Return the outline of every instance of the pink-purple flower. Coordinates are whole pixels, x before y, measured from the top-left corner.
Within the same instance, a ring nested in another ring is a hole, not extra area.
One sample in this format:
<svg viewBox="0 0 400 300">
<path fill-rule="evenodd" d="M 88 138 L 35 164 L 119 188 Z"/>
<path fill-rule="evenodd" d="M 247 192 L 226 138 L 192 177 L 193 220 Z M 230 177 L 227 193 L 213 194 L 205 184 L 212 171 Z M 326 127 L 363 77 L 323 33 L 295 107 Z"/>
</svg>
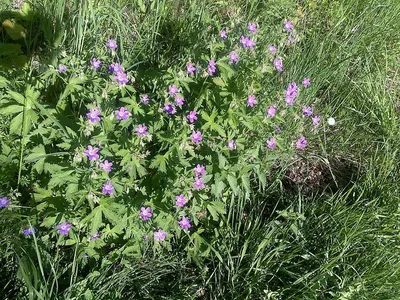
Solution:
<svg viewBox="0 0 400 300">
<path fill-rule="evenodd" d="M 310 78 L 304 78 L 302 82 L 302 85 L 307 88 L 311 83 L 310 80 Z"/>
<path fill-rule="evenodd" d="M 193 184 L 196 189 L 199 190 L 204 188 L 205 187 L 204 183 L 204 179 L 201 177 L 195 177 L 195 180 Z"/>
<path fill-rule="evenodd" d="M 100 238 L 101 234 L 100 236 L 100 233 L 98 233 L 94 234 L 92 237 L 91 235 L 91 240 L 98 240 L 96 239 Z"/>
<path fill-rule="evenodd" d="M 99 122 L 101 120 L 99 116 L 101 114 L 100 110 L 92 108 L 91 108 L 89 112 L 85 115 L 90 119 L 88 120 L 92 123 Z"/>
<path fill-rule="evenodd" d="M 93 148 L 90 144 L 87 149 L 84 153 L 84 155 L 88 157 L 90 161 L 93 160 L 97 160 L 99 157 L 98 153 L 99 149 L 100 148 Z"/>
<path fill-rule="evenodd" d="M 144 104 L 148 104 L 149 102 L 149 96 L 147 94 L 143 94 L 142 96 L 141 94 L 141 102 Z"/>
<path fill-rule="evenodd" d="M 157 241 L 164 241 L 167 235 L 167 233 L 161 229 L 158 229 L 160 230 L 154 232 L 154 240 Z"/>
<path fill-rule="evenodd" d="M 175 100 L 174 100 L 176 105 L 180 107 L 184 104 L 184 97 L 179 95 L 176 95 Z"/>
<path fill-rule="evenodd" d="M 305 137 L 303 136 L 297 140 L 296 145 L 297 149 L 304 149 L 307 145 L 307 141 Z"/>
<path fill-rule="evenodd" d="M 175 205 L 181 207 L 183 207 L 187 202 L 188 201 L 183 194 L 181 194 L 175 197 L 176 200 Z"/>
<path fill-rule="evenodd" d="M 145 221 L 152 217 L 152 211 L 150 207 L 141 207 L 141 212 L 140 210 L 139 216 Z"/>
<path fill-rule="evenodd" d="M 147 126 L 143 126 L 142 124 L 139 124 L 137 128 L 135 130 L 138 135 L 139 136 L 143 136 L 148 135 L 147 128 Z"/>
<path fill-rule="evenodd" d="M 255 23 L 248 23 L 248 29 L 250 33 L 255 33 L 257 30 L 257 24 Z"/>
<path fill-rule="evenodd" d="M 169 88 L 169 92 L 170 96 L 174 96 L 181 91 L 179 89 L 176 85 L 170 85 Z"/>
<path fill-rule="evenodd" d="M 61 234 L 68 235 L 69 233 L 70 228 L 71 230 L 71 225 L 69 224 L 65 221 L 62 224 L 58 225 L 57 224 L 57 228 L 59 229 L 59 234 Z"/>
<path fill-rule="evenodd" d="M 197 116 L 197 112 L 195 111 L 190 111 L 189 115 L 186 116 L 190 123 L 192 123 L 196 120 L 198 119 Z"/>
<path fill-rule="evenodd" d="M 294 27 L 292 22 L 290 21 L 285 21 L 284 24 L 284 29 L 289 32 L 292 31 L 292 30 Z"/>
<path fill-rule="evenodd" d="M 268 48 L 270 52 L 271 52 L 274 56 L 277 50 L 275 46 L 273 45 L 268 45 Z"/>
<path fill-rule="evenodd" d="M 106 44 L 107 47 L 111 50 L 115 50 L 118 46 L 115 40 L 111 39 L 109 39 Z"/>
<path fill-rule="evenodd" d="M 200 143 L 198 142 L 202 141 L 202 135 L 201 131 L 197 131 L 193 130 L 191 135 L 190 137 L 195 144 Z"/>
<path fill-rule="evenodd" d="M 247 105 L 250 107 L 252 107 L 258 103 L 255 97 L 255 95 L 248 95 Z"/>
<path fill-rule="evenodd" d="M 216 71 L 216 64 L 214 60 L 210 60 L 208 66 L 208 74 L 211 76 L 213 76 Z"/>
<path fill-rule="evenodd" d="M 295 82 L 288 84 L 288 87 L 285 92 L 285 100 L 286 104 L 291 106 L 293 105 L 294 101 L 298 94 L 298 88 L 296 83 Z"/>
<path fill-rule="evenodd" d="M 163 110 L 168 114 L 171 115 L 176 113 L 176 111 L 175 106 L 170 103 L 165 103 L 164 106 Z"/>
<path fill-rule="evenodd" d="M 101 61 L 96 58 L 93 58 L 91 62 L 91 63 L 93 70 L 98 70 L 101 66 Z"/>
<path fill-rule="evenodd" d="M 122 72 L 124 72 L 124 67 L 118 63 L 114 63 L 112 64 L 108 67 L 108 71 L 111 73 L 116 74 Z"/>
<path fill-rule="evenodd" d="M 1 198 L 0 199 L 0 208 L 4 208 L 8 207 L 9 203 L 10 205 L 10 201 L 7 197 L 3 197 Z"/>
<path fill-rule="evenodd" d="M 195 65 L 193 63 L 189 62 L 186 66 L 188 74 L 190 75 L 194 75 L 196 70 Z"/>
<path fill-rule="evenodd" d="M 308 106 L 303 106 L 303 110 L 302 108 L 303 115 L 307 117 L 312 115 L 312 108 Z"/>
<path fill-rule="evenodd" d="M 127 77 L 127 74 L 122 72 L 118 72 L 114 78 L 114 80 L 115 80 L 121 85 L 125 85 L 129 81 Z"/>
<path fill-rule="evenodd" d="M 121 107 L 119 110 L 115 110 L 115 114 L 118 120 L 127 120 L 131 114 L 125 107 Z"/>
<path fill-rule="evenodd" d="M 239 59 L 239 55 L 234 51 L 232 51 L 231 53 L 230 51 L 229 58 L 229 62 L 230 64 L 235 63 L 237 63 Z"/>
<path fill-rule="evenodd" d="M 29 236 L 32 235 L 38 231 L 36 228 L 30 227 L 28 228 L 24 230 L 23 229 L 23 233 L 25 236 Z"/>
<path fill-rule="evenodd" d="M 193 169 L 196 175 L 197 176 L 201 176 L 206 174 L 205 169 L 205 167 L 199 164 L 197 164 L 197 166 Z"/>
<path fill-rule="evenodd" d="M 268 141 L 267 139 L 267 147 L 270 149 L 274 149 L 277 143 L 276 142 L 273 136 L 272 139 L 271 137 Z"/>
<path fill-rule="evenodd" d="M 244 48 L 248 48 L 252 50 L 254 50 L 255 44 L 255 42 L 250 38 L 249 37 L 241 36 L 240 41 L 240 42 Z"/>
<path fill-rule="evenodd" d="M 67 70 L 67 67 L 65 65 L 59 64 L 58 68 L 57 72 L 58 70 L 58 73 L 61 73 Z"/>
<path fill-rule="evenodd" d="M 269 106 L 267 110 L 267 117 L 271 117 L 271 118 L 275 116 L 277 111 L 277 107 L 273 105 L 271 106 Z"/>
<path fill-rule="evenodd" d="M 224 40 L 227 39 L 227 34 L 225 30 L 221 30 L 220 33 L 221 40 L 222 39 Z"/>
<path fill-rule="evenodd" d="M 107 172 L 111 172 L 111 168 L 113 165 L 113 163 L 108 161 L 109 160 L 105 160 L 104 162 L 99 163 L 99 167 L 103 170 Z"/>
<path fill-rule="evenodd" d="M 179 225 L 183 230 L 191 228 L 190 220 L 188 219 L 187 219 L 184 215 L 178 223 Z"/>
<path fill-rule="evenodd" d="M 312 122 L 315 127 L 319 126 L 320 121 L 320 117 L 317 115 L 316 115 L 312 117 Z"/>
<path fill-rule="evenodd" d="M 231 150 L 235 150 L 237 146 L 236 145 L 235 141 L 233 140 L 229 140 L 228 143 L 228 148 Z"/>
<path fill-rule="evenodd" d="M 103 185 L 102 192 L 105 195 L 110 194 L 108 195 L 112 195 L 114 191 L 114 187 L 111 182 L 110 180 L 106 180 L 108 181 Z"/>
<path fill-rule="evenodd" d="M 278 72 L 282 72 L 283 70 L 283 61 L 281 59 L 277 58 L 275 58 L 273 62 L 274 67 L 275 67 Z"/>
</svg>

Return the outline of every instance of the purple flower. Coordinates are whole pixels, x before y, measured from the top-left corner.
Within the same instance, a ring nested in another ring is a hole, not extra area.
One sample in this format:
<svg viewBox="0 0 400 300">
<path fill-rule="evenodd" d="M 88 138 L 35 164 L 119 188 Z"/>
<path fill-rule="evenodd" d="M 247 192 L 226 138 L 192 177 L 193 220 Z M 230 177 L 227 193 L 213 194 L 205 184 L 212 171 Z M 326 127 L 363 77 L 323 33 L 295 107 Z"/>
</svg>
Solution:
<svg viewBox="0 0 400 300">
<path fill-rule="evenodd" d="M 92 108 L 91 108 L 89 112 L 89 113 L 86 114 L 86 115 L 89 119 L 91 123 L 94 123 L 100 121 L 100 119 L 99 115 L 101 114 L 100 110 Z"/>
<path fill-rule="evenodd" d="M 304 80 L 303 80 L 302 84 L 306 89 L 311 83 L 309 78 L 304 78 Z"/>
<path fill-rule="evenodd" d="M 204 183 L 204 179 L 201 177 L 195 177 L 195 180 L 193 184 L 196 189 L 199 190 L 205 187 Z"/>
<path fill-rule="evenodd" d="M 143 126 L 142 124 L 139 124 L 137 128 L 135 130 L 139 137 L 140 135 L 140 137 L 143 136 L 148 135 L 147 128 L 147 126 Z"/>
<path fill-rule="evenodd" d="M 100 233 L 98 233 L 94 234 L 91 238 L 91 240 L 98 240 L 96 239 L 100 238 Z"/>
<path fill-rule="evenodd" d="M 312 122 L 315 127 L 319 126 L 320 121 L 320 117 L 316 115 L 317 116 L 312 117 Z"/>
<path fill-rule="evenodd" d="M 193 130 L 191 135 L 190 137 L 195 144 L 200 143 L 198 142 L 202 141 L 202 135 L 201 131 L 197 131 L 197 132 Z"/>
<path fill-rule="evenodd" d="M 106 44 L 107 47 L 111 50 L 115 50 L 118 46 L 115 40 L 111 39 L 109 39 Z"/>
<path fill-rule="evenodd" d="M 182 96 L 176 95 L 175 100 L 174 100 L 176 105 L 181 107 L 184 103 L 184 97 Z"/>
<path fill-rule="evenodd" d="M 276 142 L 274 138 L 273 137 L 268 140 L 267 141 L 267 147 L 270 149 L 274 149 L 277 143 Z"/>
<path fill-rule="evenodd" d="M 139 216 L 145 221 L 152 217 L 152 211 L 150 207 L 141 207 L 141 212 L 140 210 Z"/>
<path fill-rule="evenodd" d="M 190 221 L 191 220 L 187 219 L 184 215 L 178 223 L 183 230 L 188 229 L 191 227 Z"/>
<path fill-rule="evenodd" d="M 141 94 L 141 102 L 144 104 L 148 104 L 149 102 L 149 96 L 147 94 L 143 94 L 142 96 Z"/>
<path fill-rule="evenodd" d="M 101 169 L 107 172 L 111 172 L 111 166 L 113 166 L 113 163 L 112 162 L 108 162 L 108 160 L 104 160 L 106 161 L 100 163 L 99 166 Z"/>
<path fill-rule="evenodd" d="M 274 67 L 275 67 L 278 72 L 282 72 L 283 70 L 283 63 L 281 59 L 275 58 L 273 62 Z"/>
<path fill-rule="evenodd" d="M 190 75 L 194 75 L 196 70 L 196 69 L 193 63 L 189 62 L 186 66 L 188 74 Z"/>
<path fill-rule="evenodd" d="M 164 103 L 164 109 L 163 109 L 167 114 L 172 115 L 170 114 L 175 114 L 176 112 L 176 110 L 174 106 L 170 103 L 166 103 L 165 105 Z"/>
<path fill-rule="evenodd" d="M 312 108 L 307 106 L 303 106 L 302 112 L 303 110 L 303 115 L 307 117 L 312 115 Z"/>
<path fill-rule="evenodd" d="M 69 231 L 71 227 L 70 223 L 69 225 L 65 220 L 62 224 L 58 225 L 57 226 L 58 230 L 59 228 L 59 234 L 63 234 L 68 235 L 69 233 Z"/>
<path fill-rule="evenodd" d="M 189 115 L 186 116 L 190 123 L 192 123 L 196 120 L 198 119 L 197 116 L 197 112 L 195 111 L 190 111 Z"/>
<path fill-rule="evenodd" d="M 198 176 L 204 175 L 206 174 L 205 169 L 205 167 L 199 164 L 197 164 L 197 165 L 194 169 L 194 171 L 197 177 Z"/>
<path fill-rule="evenodd" d="M 279 134 L 281 131 L 281 130 L 279 126 L 277 125 L 275 125 L 275 129 Z"/>
<path fill-rule="evenodd" d="M 87 255 L 86 253 L 82 255 L 82 259 L 83 258 L 85 259 L 89 257 L 88 254 Z"/>
<path fill-rule="evenodd" d="M 127 78 L 127 74 L 122 72 L 118 72 L 114 78 L 114 80 L 116 80 L 120 85 L 124 85 L 124 84 L 128 83 L 129 80 Z"/>
<path fill-rule="evenodd" d="M 267 110 L 267 117 L 271 117 L 271 118 L 275 116 L 277 111 L 277 107 L 273 105 L 274 106 L 269 106 Z"/>
<path fill-rule="evenodd" d="M 108 181 L 103 185 L 102 192 L 105 195 L 110 194 L 108 195 L 112 195 L 114 191 L 114 187 L 111 182 L 110 180 L 106 180 Z"/>
<path fill-rule="evenodd" d="M 101 66 L 101 61 L 96 58 L 93 58 L 91 62 L 91 63 L 93 70 L 98 70 Z"/>
<path fill-rule="evenodd" d="M 175 197 L 176 200 L 175 205 L 178 206 L 183 207 L 187 202 L 188 201 L 183 194 L 179 194 L 181 195 Z"/>
<path fill-rule="evenodd" d="M 31 227 L 29 228 L 28 228 L 24 230 L 23 229 L 23 233 L 25 236 L 29 236 L 32 235 L 38 231 L 36 228 Z"/>
<path fill-rule="evenodd" d="M 285 100 L 286 104 L 292 106 L 294 101 L 298 94 L 298 88 L 296 83 L 295 82 L 288 84 L 288 87 L 285 92 Z"/>
<path fill-rule="evenodd" d="M 284 25 L 284 29 L 289 32 L 292 31 L 293 27 L 294 27 L 291 21 L 285 21 L 284 23 L 285 23 Z"/>
<path fill-rule="evenodd" d="M 239 59 L 239 55 L 234 51 L 232 51 L 231 53 L 230 51 L 229 58 L 229 62 L 230 64 L 235 63 L 237 63 Z"/>
<path fill-rule="evenodd" d="M 251 48 L 249 49 L 254 50 L 255 44 L 253 40 L 251 38 L 242 36 L 241 35 L 240 42 L 244 48 Z"/>
<path fill-rule="evenodd" d="M 154 240 L 157 241 L 164 241 L 166 237 L 167 233 L 161 229 L 157 230 L 159 231 L 154 232 Z"/>
<path fill-rule="evenodd" d="M 99 158 L 99 155 L 97 154 L 99 150 L 99 148 L 93 148 L 90 144 L 87 149 L 84 153 L 84 155 L 88 157 L 90 161 L 93 160 L 95 160 Z"/>
<path fill-rule="evenodd" d="M 57 72 L 58 70 L 58 73 L 61 73 L 67 70 L 67 67 L 65 65 L 59 64 L 58 68 Z"/>
<path fill-rule="evenodd" d="M 124 72 L 124 67 L 121 65 L 117 63 L 115 63 L 111 64 L 108 68 L 108 71 L 111 73 L 116 74 L 122 72 Z"/>
<path fill-rule="evenodd" d="M 181 91 L 177 88 L 177 86 L 176 85 L 173 85 L 169 86 L 169 92 L 170 96 L 174 96 Z"/>
<path fill-rule="evenodd" d="M 231 150 L 235 150 L 236 148 L 236 144 L 234 140 L 229 140 L 228 143 L 228 148 Z"/>
<path fill-rule="evenodd" d="M 7 197 L 3 197 L 1 198 L 0 199 L 0 208 L 4 208 L 8 207 L 9 203 L 10 205 L 10 199 L 9 201 Z"/>
<path fill-rule="evenodd" d="M 277 50 L 275 46 L 273 45 L 269 45 L 268 48 L 270 52 L 271 52 L 274 56 Z"/>
<path fill-rule="evenodd" d="M 305 137 L 303 136 L 304 137 L 299 138 L 296 143 L 297 150 L 298 149 L 304 149 L 307 145 L 307 141 Z"/>
<path fill-rule="evenodd" d="M 216 71 L 216 65 L 214 60 L 210 60 L 208 66 L 208 74 L 211 76 L 213 76 Z"/>
<path fill-rule="evenodd" d="M 115 114 L 118 120 L 127 120 L 131 114 L 125 107 L 121 107 L 120 110 L 115 110 Z"/>
<path fill-rule="evenodd" d="M 223 40 L 227 39 L 227 34 L 225 30 L 221 30 L 220 32 L 220 36 Z"/>
<path fill-rule="evenodd" d="M 248 29 L 250 33 L 255 33 L 257 30 L 257 24 L 255 23 L 248 23 Z"/>
<path fill-rule="evenodd" d="M 248 95 L 247 105 L 250 107 L 252 107 L 259 102 L 256 101 L 258 100 L 256 100 L 254 95 Z"/>
</svg>

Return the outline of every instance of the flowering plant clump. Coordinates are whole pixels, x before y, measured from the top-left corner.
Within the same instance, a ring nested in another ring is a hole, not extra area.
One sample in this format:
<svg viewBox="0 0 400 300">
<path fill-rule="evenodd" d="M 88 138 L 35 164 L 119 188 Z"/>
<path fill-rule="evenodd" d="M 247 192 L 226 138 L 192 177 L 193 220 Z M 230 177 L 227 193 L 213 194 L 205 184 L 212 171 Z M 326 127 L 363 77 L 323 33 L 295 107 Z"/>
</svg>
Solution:
<svg viewBox="0 0 400 300">
<path fill-rule="evenodd" d="M 40 236 L 51 235 L 66 245 L 71 245 L 79 240 L 84 249 L 80 256 L 94 254 L 112 239 L 124 254 L 138 257 L 142 255 L 145 243 L 153 243 L 157 249 L 172 249 L 171 244 L 183 239 L 189 253 L 195 255 L 200 247 L 210 247 L 203 237 L 225 215 L 227 203 L 234 197 L 250 197 L 255 182 L 266 188 L 268 174 L 275 161 L 286 155 L 304 154 L 316 147 L 322 116 L 314 100 L 313 78 L 292 74 L 290 63 L 283 65 L 288 35 L 300 31 L 289 21 L 283 21 L 284 29 L 268 38 L 262 23 L 251 22 L 236 29 L 215 30 L 211 37 L 210 53 L 186 58 L 183 62 L 167 69 L 150 70 L 140 72 L 119 59 L 117 42 L 113 39 L 104 41 L 102 53 L 95 53 L 78 63 L 64 61 L 56 68 L 49 69 L 44 76 L 59 78 L 63 89 L 59 106 L 69 118 L 67 122 L 59 121 L 51 114 L 40 115 L 37 104 L 41 91 L 29 86 L 24 95 L 13 92 L 8 94 L 6 104 L 15 105 L 22 99 L 29 99 L 31 119 L 42 121 L 35 126 L 24 127 L 42 141 L 42 145 L 30 148 L 27 162 L 36 176 L 41 178 L 34 186 L 37 214 L 31 223 L 36 227 L 40 226 Z M 3 194 L 0 200 L 0 209 L 10 209 L 10 201 Z M 24 235 L 32 235 L 33 229 L 25 229 Z M 34 223 L 37 216 L 41 219 L 40 224 Z"/>
</svg>

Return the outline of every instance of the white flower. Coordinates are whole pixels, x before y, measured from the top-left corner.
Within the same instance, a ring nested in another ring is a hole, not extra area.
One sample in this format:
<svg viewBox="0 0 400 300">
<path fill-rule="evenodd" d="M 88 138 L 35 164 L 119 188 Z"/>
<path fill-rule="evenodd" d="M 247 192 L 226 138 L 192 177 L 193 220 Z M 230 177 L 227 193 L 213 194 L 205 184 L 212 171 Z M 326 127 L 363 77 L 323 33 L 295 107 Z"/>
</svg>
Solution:
<svg viewBox="0 0 400 300">
<path fill-rule="evenodd" d="M 328 121 L 328 125 L 333 126 L 337 123 L 336 122 L 334 118 L 333 117 L 329 117 L 331 118 L 328 118 L 327 123 Z"/>
</svg>

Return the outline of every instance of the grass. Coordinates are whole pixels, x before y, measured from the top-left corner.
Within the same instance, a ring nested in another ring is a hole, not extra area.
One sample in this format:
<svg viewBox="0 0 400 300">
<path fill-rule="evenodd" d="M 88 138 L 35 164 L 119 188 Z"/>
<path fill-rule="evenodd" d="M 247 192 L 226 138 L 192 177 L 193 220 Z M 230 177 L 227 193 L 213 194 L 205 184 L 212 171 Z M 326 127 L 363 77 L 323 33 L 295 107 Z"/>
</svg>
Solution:
<svg viewBox="0 0 400 300">
<path fill-rule="evenodd" d="M 100 264 L 95 261 L 81 263 L 74 257 L 62 257 L 43 252 L 40 244 L 29 245 L 17 239 L 11 241 L 13 227 L 20 227 L 11 220 L 0 219 L 2 257 L 0 282 L 4 289 L 0 294 L 7 299 L 43 299 L 192 299 L 396 299 L 400 298 L 399 207 L 399 112 L 395 109 L 399 102 L 399 75 L 397 69 L 400 59 L 400 35 L 399 28 L 400 4 L 395 1 L 356 0 L 342 1 L 179 1 L 102 1 L 34 0 L 31 5 L 39 7 L 39 26 L 45 30 L 43 40 L 37 36 L 37 43 L 47 41 L 49 49 L 42 50 L 40 58 L 47 62 L 55 61 L 62 48 L 69 54 L 88 56 L 91 49 L 101 49 L 102 37 L 115 36 L 121 47 L 120 54 L 133 70 L 143 66 L 162 69 L 174 64 L 182 65 L 189 60 L 193 52 L 207 52 L 208 26 L 214 29 L 254 20 L 268 27 L 290 15 L 308 28 L 299 44 L 289 52 L 284 62 L 293 66 L 291 76 L 297 78 L 307 74 L 312 80 L 310 103 L 315 101 L 319 110 L 327 116 L 334 116 L 337 122 L 335 127 L 325 127 L 320 150 L 314 149 L 317 160 L 333 172 L 335 159 L 342 157 L 355 163 L 356 169 L 343 168 L 335 176 L 348 178 L 350 172 L 358 173 L 354 181 L 332 190 L 314 190 L 303 194 L 305 187 L 300 184 L 296 189 L 288 189 L 284 177 L 293 160 L 282 162 L 282 169 L 270 177 L 266 188 L 260 187 L 255 179 L 253 184 L 256 195 L 249 200 L 243 194 L 231 199 L 227 214 L 218 228 L 208 236 L 208 256 L 199 261 L 177 254 L 166 257 L 147 257 L 141 261 L 128 258 L 120 258 Z M 6 120 L 0 120 L 0 137 L 7 139 Z M 10 187 L 2 183 L 3 190 Z M 268 77 L 263 84 L 270 84 Z"/>
</svg>

